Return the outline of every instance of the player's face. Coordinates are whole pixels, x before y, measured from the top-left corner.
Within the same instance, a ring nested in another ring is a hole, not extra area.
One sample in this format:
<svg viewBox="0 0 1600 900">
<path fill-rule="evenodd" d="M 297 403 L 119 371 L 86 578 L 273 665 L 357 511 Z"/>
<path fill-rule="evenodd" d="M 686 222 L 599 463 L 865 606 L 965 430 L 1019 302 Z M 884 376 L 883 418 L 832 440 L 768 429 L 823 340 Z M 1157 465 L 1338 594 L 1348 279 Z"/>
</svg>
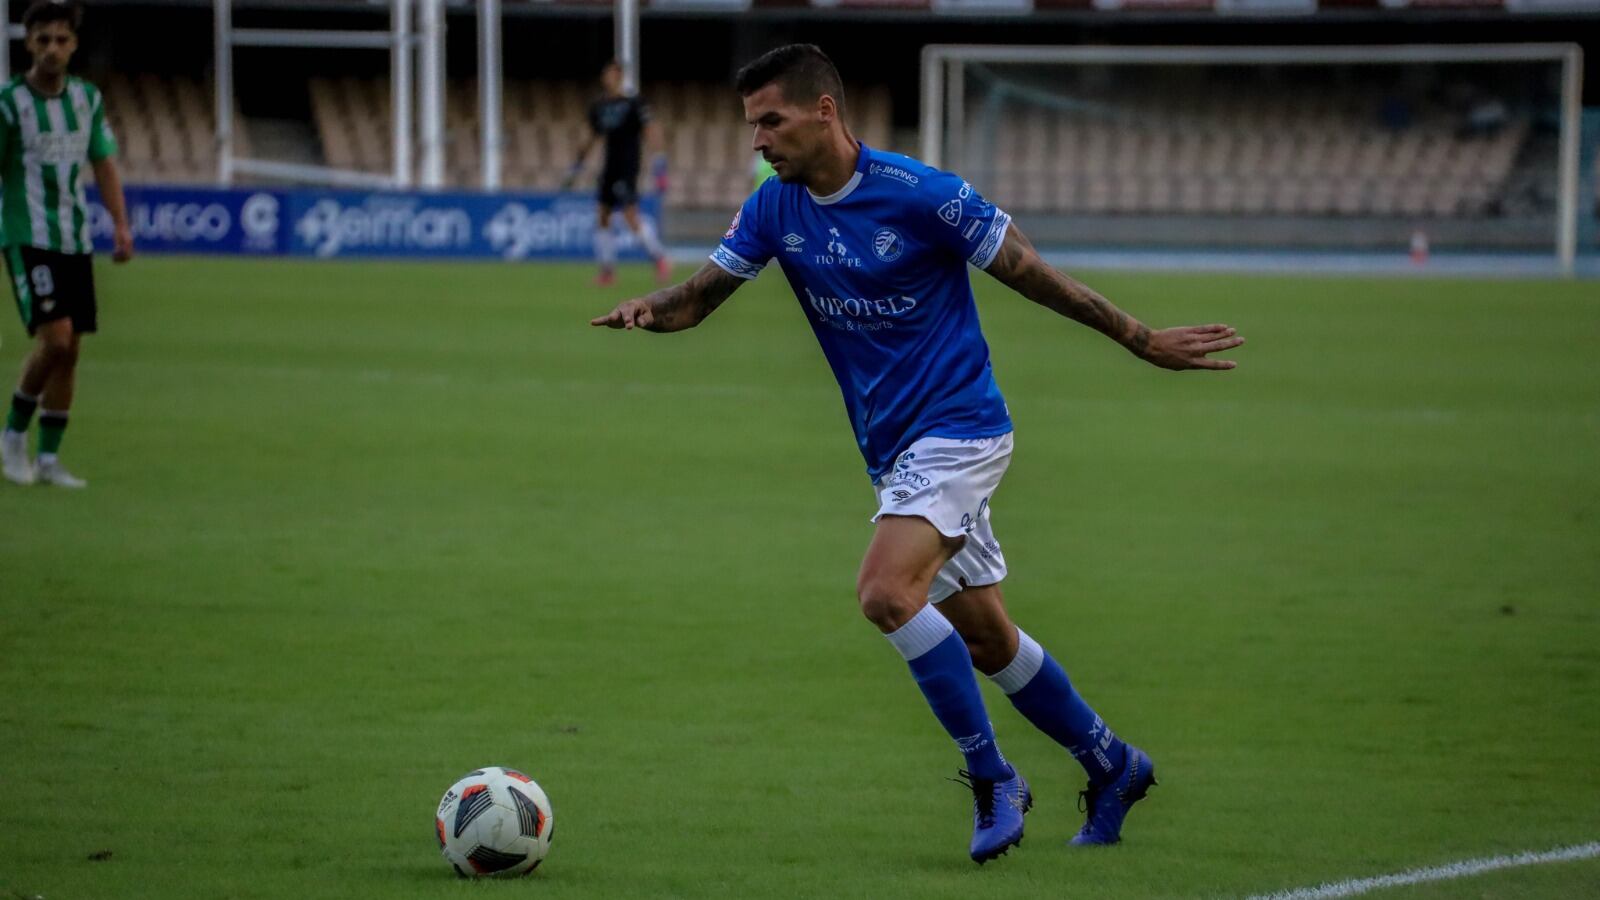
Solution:
<svg viewBox="0 0 1600 900">
<path fill-rule="evenodd" d="M 77 45 L 77 37 L 67 23 L 56 21 L 37 25 L 26 34 L 25 44 L 37 69 L 46 74 L 53 75 L 64 73 Z"/>
<path fill-rule="evenodd" d="M 605 67 L 601 74 L 601 83 L 604 90 L 609 94 L 621 94 L 623 78 L 621 66 L 613 64 Z"/>
<path fill-rule="evenodd" d="M 788 102 L 784 97 L 780 86 L 774 82 L 744 97 L 745 120 L 754 128 L 752 147 L 771 165 L 782 182 L 802 181 L 815 155 L 826 145 L 827 121 L 816 104 L 802 106 Z"/>
</svg>

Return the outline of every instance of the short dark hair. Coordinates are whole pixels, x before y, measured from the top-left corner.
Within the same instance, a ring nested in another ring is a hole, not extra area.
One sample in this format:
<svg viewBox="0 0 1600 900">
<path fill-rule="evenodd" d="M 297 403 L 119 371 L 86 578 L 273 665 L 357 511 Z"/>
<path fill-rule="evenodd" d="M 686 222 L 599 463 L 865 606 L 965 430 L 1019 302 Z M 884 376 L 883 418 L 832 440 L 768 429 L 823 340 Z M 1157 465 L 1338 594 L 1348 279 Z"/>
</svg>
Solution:
<svg viewBox="0 0 1600 900">
<path fill-rule="evenodd" d="M 833 97 L 840 109 L 844 107 L 843 87 L 838 71 L 829 57 L 814 44 L 790 44 L 769 51 L 743 67 L 736 73 L 734 87 L 743 96 L 747 96 L 772 83 L 778 84 L 787 100 L 800 101 L 816 99 L 825 94 Z"/>
<path fill-rule="evenodd" d="M 74 3 L 57 0 L 37 0 L 26 9 L 23 18 L 24 31 L 31 31 L 34 27 L 55 22 L 64 22 L 75 35 L 78 31 L 81 23 L 82 13 L 81 8 Z"/>
</svg>

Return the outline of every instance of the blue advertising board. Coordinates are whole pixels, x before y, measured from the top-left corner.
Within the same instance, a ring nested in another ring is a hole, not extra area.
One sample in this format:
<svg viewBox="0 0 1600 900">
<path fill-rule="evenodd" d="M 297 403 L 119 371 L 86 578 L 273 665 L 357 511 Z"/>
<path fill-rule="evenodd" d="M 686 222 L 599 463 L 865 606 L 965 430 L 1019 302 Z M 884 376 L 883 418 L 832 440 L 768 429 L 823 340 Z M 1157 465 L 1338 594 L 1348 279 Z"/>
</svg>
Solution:
<svg viewBox="0 0 1600 900">
<path fill-rule="evenodd" d="M 396 258 L 400 257 L 534 259 L 593 259 L 595 199 L 588 193 L 458 193 L 224 189 L 128 186 L 124 194 L 138 252 L 300 256 L 318 258 Z M 113 225 L 96 191 L 89 190 L 91 228 L 97 250 L 110 250 Z M 614 220 L 621 259 L 646 259 L 643 249 L 617 216 Z M 641 217 L 659 223 L 660 198 L 650 195 L 641 200 Z"/>
</svg>

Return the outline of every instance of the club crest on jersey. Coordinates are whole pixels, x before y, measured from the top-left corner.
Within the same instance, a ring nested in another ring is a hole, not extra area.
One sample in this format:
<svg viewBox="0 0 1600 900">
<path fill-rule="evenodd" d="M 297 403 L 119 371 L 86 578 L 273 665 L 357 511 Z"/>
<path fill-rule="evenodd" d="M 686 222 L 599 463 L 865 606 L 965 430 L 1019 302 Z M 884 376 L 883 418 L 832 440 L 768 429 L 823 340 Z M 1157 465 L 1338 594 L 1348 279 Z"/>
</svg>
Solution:
<svg viewBox="0 0 1600 900">
<path fill-rule="evenodd" d="M 742 209 L 737 211 L 729 227 L 724 235 L 724 239 L 732 239 L 735 235 L 739 227 L 742 217 Z"/>
<path fill-rule="evenodd" d="M 963 207 L 960 199 L 952 199 L 937 210 L 939 218 L 952 227 L 958 227 L 963 217 Z"/>
<path fill-rule="evenodd" d="M 874 235 L 872 245 L 874 255 L 883 262 L 893 262 L 901 256 L 904 248 L 903 240 L 897 232 L 888 228 L 881 228 Z"/>
</svg>

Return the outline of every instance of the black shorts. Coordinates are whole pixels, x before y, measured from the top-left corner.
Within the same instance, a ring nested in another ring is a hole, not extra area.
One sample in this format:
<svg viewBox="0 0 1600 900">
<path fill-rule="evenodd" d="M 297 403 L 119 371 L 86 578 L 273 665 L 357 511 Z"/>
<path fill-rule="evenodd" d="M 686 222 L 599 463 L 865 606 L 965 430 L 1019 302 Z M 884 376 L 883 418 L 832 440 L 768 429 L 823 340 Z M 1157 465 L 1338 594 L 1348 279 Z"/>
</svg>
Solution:
<svg viewBox="0 0 1600 900">
<path fill-rule="evenodd" d="M 77 334 L 90 333 L 97 331 L 97 310 L 91 254 L 68 254 L 26 246 L 5 247 L 5 258 L 19 312 L 30 336 L 41 324 L 69 317 Z"/>
<path fill-rule="evenodd" d="M 615 209 L 635 205 L 639 203 L 638 180 L 638 168 L 628 170 L 603 172 L 599 182 L 599 203 Z"/>
</svg>

